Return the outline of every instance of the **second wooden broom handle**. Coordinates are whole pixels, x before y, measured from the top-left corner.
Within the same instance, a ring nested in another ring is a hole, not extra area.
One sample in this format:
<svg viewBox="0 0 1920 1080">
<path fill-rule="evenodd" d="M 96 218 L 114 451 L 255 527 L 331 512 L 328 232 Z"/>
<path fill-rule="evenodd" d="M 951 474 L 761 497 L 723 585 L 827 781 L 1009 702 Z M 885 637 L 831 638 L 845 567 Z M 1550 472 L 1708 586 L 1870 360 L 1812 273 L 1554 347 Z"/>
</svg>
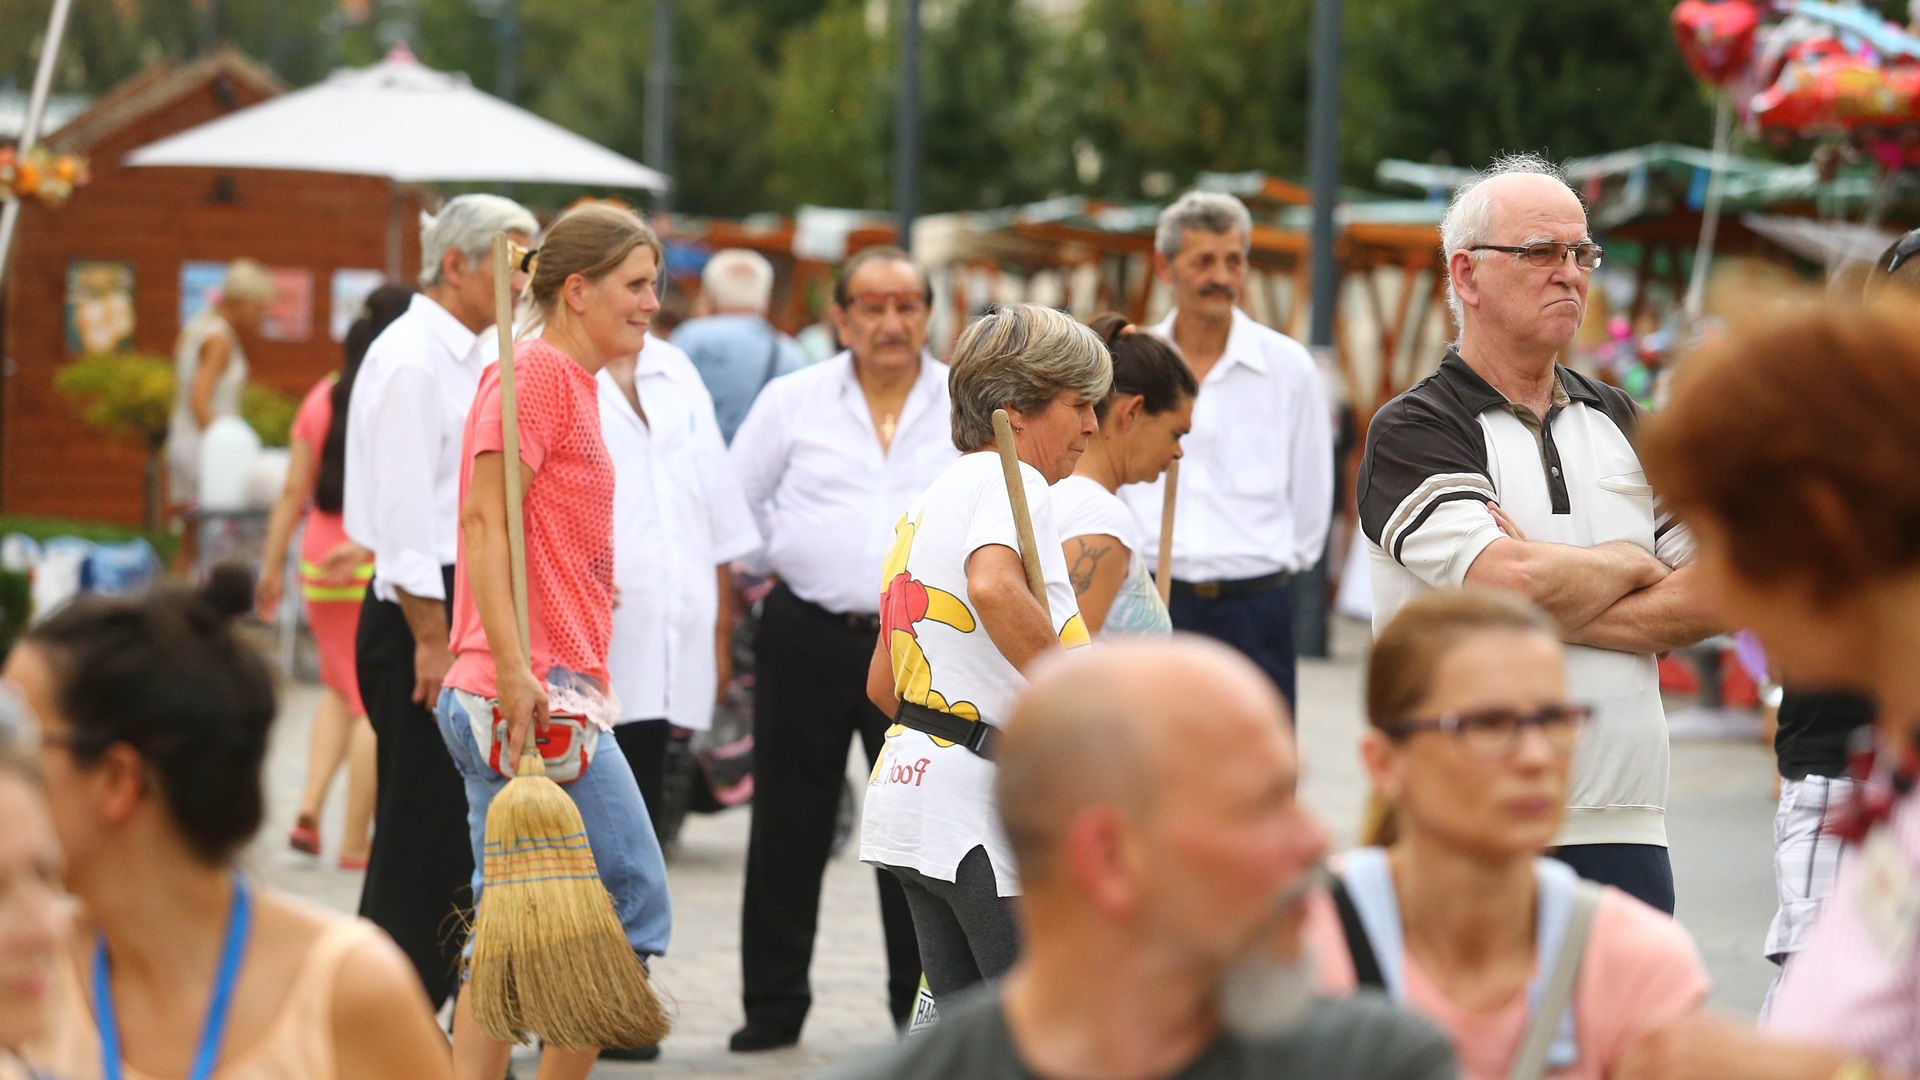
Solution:
<svg viewBox="0 0 1920 1080">
<path fill-rule="evenodd" d="M 502 425 L 503 467 L 511 592 L 517 629 L 523 654 L 530 656 L 530 634 L 521 466 L 513 342 L 513 318 L 510 283 L 513 266 L 512 243 L 505 233 L 495 235 L 493 246 L 494 285 Z"/>
<path fill-rule="evenodd" d="M 1047 616 L 1050 628 L 1052 619 L 1045 583 L 1013 434 L 1007 412 L 998 408 L 993 415 L 995 435 L 1017 533 L 1020 556 L 1029 589 Z"/>
</svg>

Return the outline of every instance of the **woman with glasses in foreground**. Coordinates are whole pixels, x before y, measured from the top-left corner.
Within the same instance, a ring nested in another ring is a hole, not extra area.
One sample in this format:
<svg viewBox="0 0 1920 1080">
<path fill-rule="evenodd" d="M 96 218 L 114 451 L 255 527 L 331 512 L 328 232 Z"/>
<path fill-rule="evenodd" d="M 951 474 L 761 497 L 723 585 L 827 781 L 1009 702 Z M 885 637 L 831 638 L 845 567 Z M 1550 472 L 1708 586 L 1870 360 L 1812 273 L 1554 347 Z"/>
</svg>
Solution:
<svg viewBox="0 0 1920 1080">
<path fill-rule="evenodd" d="M 1568 794 L 1570 758 L 1591 710 L 1567 700 L 1562 648 L 1553 620 L 1520 598 L 1493 591 L 1441 590 L 1411 600 L 1380 633 L 1371 655 L 1367 683 L 1368 730 L 1361 749 L 1375 792 L 1361 847 L 1340 859 L 1333 918 L 1324 909 L 1314 923 L 1323 988 L 1343 992 L 1362 985 L 1379 988 L 1447 1030 L 1468 1079 L 1493 1080 L 1543 1074 L 1587 1080 L 1607 1077 L 1639 1033 L 1698 1006 L 1709 985 L 1691 938 L 1674 920 L 1618 890 L 1578 882 L 1566 865 L 1541 857 L 1561 826 Z M 1553 1009 L 1548 991 L 1564 938 L 1583 904 L 1591 904 L 1584 948 L 1576 951 L 1570 1008 Z M 1546 1052 L 1538 1071 L 1514 1070 L 1515 1060 L 1536 1023 Z"/>
</svg>

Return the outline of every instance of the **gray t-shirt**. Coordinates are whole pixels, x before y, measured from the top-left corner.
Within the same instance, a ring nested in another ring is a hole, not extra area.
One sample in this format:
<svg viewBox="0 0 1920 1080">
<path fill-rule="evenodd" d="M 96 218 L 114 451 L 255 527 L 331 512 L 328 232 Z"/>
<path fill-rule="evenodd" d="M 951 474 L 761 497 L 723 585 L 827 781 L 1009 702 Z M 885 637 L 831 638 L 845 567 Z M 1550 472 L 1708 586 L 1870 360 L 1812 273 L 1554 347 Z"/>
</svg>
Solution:
<svg viewBox="0 0 1920 1080">
<path fill-rule="evenodd" d="M 1286 1037 L 1269 1041 L 1247 1041 L 1223 1035 L 1207 1046 L 1197 1058 L 1164 1080 L 1456 1080 L 1457 1070 L 1453 1052 L 1445 1037 L 1427 1021 L 1394 1007 L 1387 999 L 1371 993 L 1317 1002 L 1299 1028 Z M 858 1065 L 832 1074 L 836 1080 L 1041 1080 L 1020 1060 L 1005 1020 L 997 985 L 958 1001 L 951 1010 L 944 1009 L 936 1027 Z"/>
</svg>

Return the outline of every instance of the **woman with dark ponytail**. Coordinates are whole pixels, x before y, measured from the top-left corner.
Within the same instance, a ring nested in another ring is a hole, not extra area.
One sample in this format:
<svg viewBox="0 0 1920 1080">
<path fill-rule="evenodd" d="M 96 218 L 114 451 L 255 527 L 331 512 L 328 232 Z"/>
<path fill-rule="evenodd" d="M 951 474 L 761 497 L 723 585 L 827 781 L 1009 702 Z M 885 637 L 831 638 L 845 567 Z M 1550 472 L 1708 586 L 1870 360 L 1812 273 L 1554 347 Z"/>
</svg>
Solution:
<svg viewBox="0 0 1920 1080">
<path fill-rule="evenodd" d="M 65 886 L 80 901 L 54 986 L 49 1030 L 27 1043 L 28 1062 L 52 1075 L 66 1077 L 251 1080 L 448 1077 L 447 1050 L 411 966 L 390 940 L 365 921 L 337 916 L 256 886 L 234 864 L 266 813 L 262 769 L 276 707 L 273 679 L 264 659 L 232 633 L 230 619 L 250 606 L 252 584 L 245 572 L 226 568 L 200 593 L 160 590 L 139 599 L 83 597 L 33 627 L 8 657 L 4 676 L 36 717 L 53 824 L 65 853 Z"/>
<path fill-rule="evenodd" d="M 261 617 L 272 622 L 280 613 L 287 552 L 295 525 L 304 519 L 299 575 L 308 620 L 317 648 L 324 691 L 312 723 L 306 788 L 289 842 L 294 849 L 315 855 L 320 854 L 319 820 L 325 797 L 343 760 L 349 761 L 347 821 L 338 861 L 343 870 L 366 868 L 375 800 L 375 738 L 360 697 L 355 661 L 355 642 L 361 604 L 373 574 L 372 553 L 347 538 L 341 517 L 348 405 L 361 362 L 375 338 L 408 309 L 414 290 L 386 284 L 368 296 L 364 311 L 347 332 L 343 370 L 316 383 L 304 401 L 293 424 L 286 483 L 270 518 L 256 600 Z"/>
</svg>

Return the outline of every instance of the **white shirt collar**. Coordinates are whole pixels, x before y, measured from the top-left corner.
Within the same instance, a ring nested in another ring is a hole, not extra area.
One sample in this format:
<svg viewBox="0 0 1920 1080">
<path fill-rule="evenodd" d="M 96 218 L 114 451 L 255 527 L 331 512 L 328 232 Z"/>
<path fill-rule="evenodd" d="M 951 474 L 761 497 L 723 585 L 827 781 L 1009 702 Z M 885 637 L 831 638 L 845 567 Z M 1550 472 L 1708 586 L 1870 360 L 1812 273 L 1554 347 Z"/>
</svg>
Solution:
<svg viewBox="0 0 1920 1080">
<path fill-rule="evenodd" d="M 1259 374 L 1268 373 L 1268 360 L 1260 348 L 1255 332 L 1259 325 L 1236 305 L 1232 311 L 1229 335 L 1219 363 L 1228 365 L 1239 362 Z M 1173 308 L 1161 321 L 1146 329 L 1174 345 L 1173 329 L 1178 310 Z"/>
<path fill-rule="evenodd" d="M 416 293 L 409 305 L 409 314 L 418 314 L 432 335 L 451 353 L 458 359 L 466 360 L 473 351 L 480 335 L 470 330 L 446 309 L 424 293 Z"/>
<path fill-rule="evenodd" d="M 909 400 L 919 398 L 929 391 L 930 384 L 944 381 L 945 375 L 940 362 L 924 347 L 920 356 L 920 368 L 914 384 L 909 393 Z M 864 393 L 858 381 L 851 350 L 843 350 L 821 362 L 838 366 L 843 392 L 851 391 L 857 394 Z"/>
</svg>

